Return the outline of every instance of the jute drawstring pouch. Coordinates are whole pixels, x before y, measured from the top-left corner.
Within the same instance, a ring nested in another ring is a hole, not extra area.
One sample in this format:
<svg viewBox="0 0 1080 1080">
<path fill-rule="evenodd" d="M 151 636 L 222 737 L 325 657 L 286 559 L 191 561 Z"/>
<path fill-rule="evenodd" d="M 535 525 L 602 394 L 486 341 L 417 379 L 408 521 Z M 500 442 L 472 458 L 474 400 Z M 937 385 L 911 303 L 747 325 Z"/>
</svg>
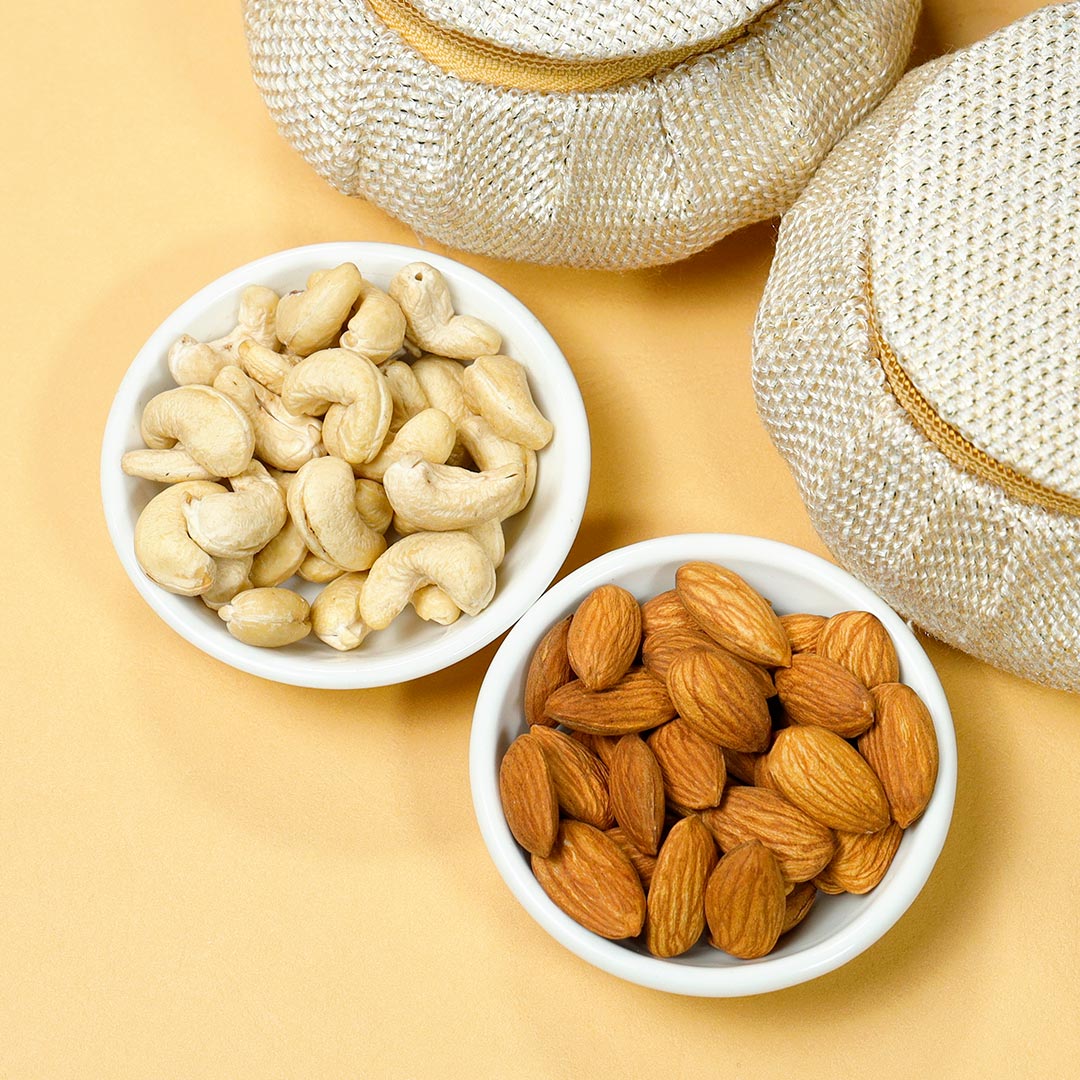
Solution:
<svg viewBox="0 0 1080 1080">
<path fill-rule="evenodd" d="M 1046 7 L 971 48 L 915 70 L 834 150 L 784 221 L 755 332 L 754 380 L 759 412 L 796 477 L 816 527 L 837 558 L 904 614 L 933 635 L 994 665 L 1051 686 L 1080 691 L 1080 3 Z"/>
<path fill-rule="evenodd" d="M 893 86 L 905 67 L 918 13 L 919 0 L 553 0 L 245 0 L 246 26 L 254 77 L 282 134 L 334 188 L 375 202 L 425 236 L 464 250 L 516 260 L 609 268 L 630 268 L 672 262 L 702 249 L 743 225 L 778 214 L 792 203 L 833 144 Z"/>
</svg>

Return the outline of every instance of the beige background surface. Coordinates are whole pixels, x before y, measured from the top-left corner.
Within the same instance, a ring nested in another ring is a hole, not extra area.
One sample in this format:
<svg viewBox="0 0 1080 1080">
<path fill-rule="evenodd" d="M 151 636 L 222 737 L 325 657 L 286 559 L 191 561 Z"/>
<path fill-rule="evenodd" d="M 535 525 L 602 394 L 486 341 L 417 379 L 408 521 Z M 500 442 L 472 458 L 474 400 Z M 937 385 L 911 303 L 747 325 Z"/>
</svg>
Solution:
<svg viewBox="0 0 1080 1080">
<path fill-rule="evenodd" d="M 878 946 L 831 976 L 772 996 L 727 1002 L 684 999 L 637 988 L 592 969 L 557 945 L 519 908 L 489 862 L 472 815 L 465 763 L 472 701 L 494 646 L 450 671 L 386 691 L 327 693 L 274 686 L 211 661 L 168 630 L 139 599 L 110 548 L 97 498 L 97 454 L 108 402 L 131 357 L 162 318 L 201 285 L 238 264 L 277 249 L 325 239 L 417 240 L 406 228 L 329 190 L 276 136 L 247 73 L 238 2 L 4 3 L 3 152 L 5 421 L 3 722 L 0 726 L 0 1075 L 6 1080 L 153 1077 L 446 1077 L 695 1076 L 1064 1077 L 1080 1075 L 1079 699 L 1031 686 L 929 643 L 956 713 L 961 769 L 954 827 L 935 874 L 910 912 Z M 619 544 L 681 530 L 739 530 L 820 550 L 788 474 L 755 417 L 748 374 L 750 325 L 769 262 L 775 226 L 766 223 L 677 268 L 622 276 L 531 268 L 465 258 L 515 292 L 548 326 L 576 369 L 593 427 L 592 497 L 567 570 Z M 1035 6 L 1030 0 L 931 0 L 918 45 L 922 58 L 972 41 Z"/>
</svg>

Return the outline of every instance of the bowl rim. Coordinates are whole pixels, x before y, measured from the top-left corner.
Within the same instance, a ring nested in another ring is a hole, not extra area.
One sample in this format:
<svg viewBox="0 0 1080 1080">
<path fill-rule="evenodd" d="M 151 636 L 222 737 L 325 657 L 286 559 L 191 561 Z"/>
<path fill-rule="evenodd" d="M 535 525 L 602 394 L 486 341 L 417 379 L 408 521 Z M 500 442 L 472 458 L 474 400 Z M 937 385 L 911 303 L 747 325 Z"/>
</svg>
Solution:
<svg viewBox="0 0 1080 1080">
<path fill-rule="evenodd" d="M 167 316 L 139 349 L 122 378 L 112 401 L 102 436 L 100 463 L 101 504 L 112 544 L 131 582 L 150 607 L 169 627 L 200 650 L 234 668 L 279 683 L 321 689 L 358 689 L 396 684 L 425 676 L 464 660 L 502 634 L 534 603 L 558 572 L 576 539 L 586 504 L 591 474 L 591 436 L 580 389 L 564 353 L 537 317 L 506 288 L 488 276 L 449 257 L 413 247 L 370 241 L 333 241 L 284 249 L 249 261 L 206 284 Z M 222 625 L 220 633 L 196 619 L 176 618 L 171 603 L 174 597 L 148 579 L 135 560 L 131 533 L 117 508 L 124 503 L 127 478 L 118 467 L 128 428 L 144 384 L 173 341 L 209 306 L 225 294 L 303 262 L 319 262 L 329 266 L 346 260 L 361 263 L 374 254 L 406 263 L 422 260 L 442 271 L 452 283 L 456 278 L 483 292 L 496 293 L 501 310 L 539 344 L 552 368 L 545 376 L 545 388 L 570 416 L 561 422 L 559 434 L 573 444 L 570 449 L 575 467 L 564 472 L 556 504 L 550 508 L 552 534 L 515 586 L 519 600 L 498 618 L 475 617 L 457 622 L 450 633 L 407 655 L 380 656 L 378 664 L 352 666 L 347 663 L 319 667 L 317 661 L 276 649 L 258 649 L 235 640 Z"/>
<path fill-rule="evenodd" d="M 878 596 L 842 568 L 810 552 L 773 540 L 736 534 L 690 533 L 649 539 L 607 553 L 579 568 L 548 590 L 517 623 L 492 660 L 477 698 L 470 741 L 469 764 L 474 810 L 486 847 L 507 886 L 533 919 L 564 946 L 598 968 L 640 985 L 677 994 L 707 997 L 747 996 L 794 986 L 834 970 L 869 948 L 901 918 L 928 880 L 948 834 L 955 799 L 957 751 L 951 712 L 935 668 L 907 624 Z M 914 845 L 915 860 L 845 926 L 825 940 L 789 956 L 774 956 L 726 967 L 692 966 L 641 954 L 585 930 L 554 905 L 539 886 L 504 820 L 498 790 L 497 768 L 491 768 L 501 709 L 516 669 L 563 611 L 597 585 L 617 581 L 622 574 L 667 561 L 743 559 L 774 562 L 828 586 L 852 601 L 852 607 L 877 614 L 904 655 L 904 662 L 917 668 L 920 693 L 932 715 L 939 747 L 939 769 L 935 790 L 917 831 L 904 838 Z"/>
</svg>

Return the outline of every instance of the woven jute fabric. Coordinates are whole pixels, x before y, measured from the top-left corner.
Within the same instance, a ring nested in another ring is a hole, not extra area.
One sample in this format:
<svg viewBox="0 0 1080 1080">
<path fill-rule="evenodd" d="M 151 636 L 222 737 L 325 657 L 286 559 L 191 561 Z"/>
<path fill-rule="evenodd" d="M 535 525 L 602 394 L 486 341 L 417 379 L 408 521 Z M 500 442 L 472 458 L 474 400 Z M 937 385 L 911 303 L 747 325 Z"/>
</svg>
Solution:
<svg viewBox="0 0 1080 1080">
<path fill-rule="evenodd" d="M 246 24 L 254 77 L 283 136 L 338 190 L 374 201 L 423 235 L 467 251 L 526 261 L 622 269 L 672 262 L 702 249 L 736 229 L 789 207 L 835 142 L 878 102 L 904 70 L 918 12 L 918 0 L 795 0 L 670 4 L 654 0 L 523 0 L 521 4 L 463 5 L 433 0 L 380 0 L 386 23 L 365 0 L 246 0 Z M 465 34 L 479 60 L 514 49 L 535 68 L 545 58 L 589 72 L 594 63 L 664 56 L 665 51 L 722 38 L 723 44 L 669 66 L 597 89 L 530 90 L 459 61 Z M 395 15 L 405 12 L 427 19 L 424 52 L 410 44 Z M 448 49 L 433 52 L 429 39 L 446 29 Z"/>
<path fill-rule="evenodd" d="M 877 110 L 836 147 L 785 220 L 755 329 L 754 380 L 759 412 L 795 475 L 817 530 L 839 560 L 913 621 L 937 637 L 1001 668 L 1052 686 L 1080 692 L 1080 329 L 1080 3 L 1047 7 L 961 53 L 926 65 L 907 76 Z M 979 461 L 995 466 L 998 483 L 978 468 Z"/>
</svg>

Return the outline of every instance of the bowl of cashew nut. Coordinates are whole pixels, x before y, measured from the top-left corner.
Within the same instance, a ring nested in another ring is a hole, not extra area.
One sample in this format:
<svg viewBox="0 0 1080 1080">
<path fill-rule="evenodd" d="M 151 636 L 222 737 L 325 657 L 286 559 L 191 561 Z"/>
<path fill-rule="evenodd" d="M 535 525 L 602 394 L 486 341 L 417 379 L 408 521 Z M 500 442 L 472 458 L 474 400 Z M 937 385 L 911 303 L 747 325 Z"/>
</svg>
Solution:
<svg viewBox="0 0 1080 1080">
<path fill-rule="evenodd" d="M 234 270 L 201 290 L 166 319 L 135 357 L 114 398 L 103 440 L 101 470 L 105 518 L 120 560 L 139 593 L 168 625 L 201 650 L 245 672 L 293 685 L 343 689 L 396 684 L 443 669 L 474 653 L 509 628 L 550 585 L 577 534 L 589 489 L 590 441 L 584 406 L 570 366 L 547 331 L 519 300 L 485 276 L 446 257 L 394 245 L 344 241 L 282 251 Z"/>
</svg>

